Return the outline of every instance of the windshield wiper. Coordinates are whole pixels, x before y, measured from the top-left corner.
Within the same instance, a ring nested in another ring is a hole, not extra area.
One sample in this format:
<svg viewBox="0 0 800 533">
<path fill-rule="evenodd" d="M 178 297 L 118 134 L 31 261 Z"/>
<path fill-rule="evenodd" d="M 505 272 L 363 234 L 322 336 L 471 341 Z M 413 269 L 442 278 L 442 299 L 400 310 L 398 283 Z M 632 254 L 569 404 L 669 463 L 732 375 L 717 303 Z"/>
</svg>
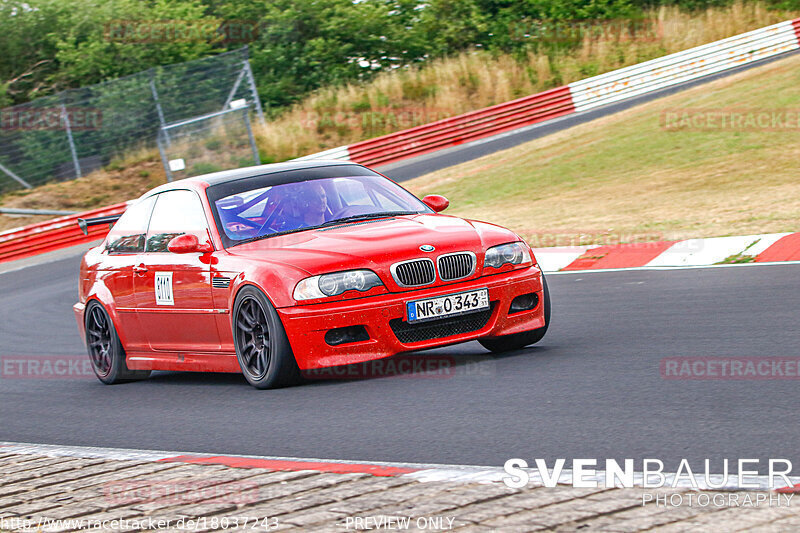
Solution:
<svg viewBox="0 0 800 533">
<path fill-rule="evenodd" d="M 382 218 L 386 217 L 407 215 L 420 214 L 418 211 L 388 211 L 384 212 L 379 212 L 355 215 L 336 219 L 323 223 L 316 228 L 324 227 L 363 220 L 367 220 L 375 218 Z"/>
<path fill-rule="evenodd" d="M 264 239 L 266 238 L 280 236 L 316 228 L 317 226 L 312 227 L 307 227 L 299 228 L 277 232 L 260 235 L 237 241 L 232 245 L 234 246 Z"/>
</svg>

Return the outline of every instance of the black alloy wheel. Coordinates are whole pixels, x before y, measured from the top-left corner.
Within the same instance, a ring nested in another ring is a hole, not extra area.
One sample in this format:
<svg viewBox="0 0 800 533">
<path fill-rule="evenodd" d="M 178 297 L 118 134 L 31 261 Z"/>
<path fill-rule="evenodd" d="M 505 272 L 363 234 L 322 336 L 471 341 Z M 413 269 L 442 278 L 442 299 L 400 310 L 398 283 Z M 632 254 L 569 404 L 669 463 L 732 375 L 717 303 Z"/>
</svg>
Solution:
<svg viewBox="0 0 800 533">
<path fill-rule="evenodd" d="M 272 351 L 269 326 L 264 309 L 254 296 L 248 295 L 241 301 L 236 319 L 237 346 L 241 348 L 241 359 L 243 368 L 251 378 L 257 381 L 263 379 L 268 370 Z"/>
<path fill-rule="evenodd" d="M 92 301 L 87 304 L 85 312 L 86 343 L 93 370 L 100 381 L 106 384 L 112 384 L 139 380 L 147 378 L 150 374 L 150 370 L 130 370 L 127 366 L 125 351 L 118 336 L 117 331 L 108 313 L 98 301 Z"/>
<path fill-rule="evenodd" d="M 100 305 L 93 305 L 90 310 L 87 319 L 86 329 L 87 337 L 87 344 L 89 353 L 95 373 L 101 378 L 107 377 L 112 368 L 112 346 L 113 340 L 108 318 Z"/>
<path fill-rule="evenodd" d="M 254 387 L 260 389 L 276 388 L 291 385 L 300 381 L 300 372 L 283 325 L 277 312 L 265 294 L 255 286 L 248 285 L 242 288 L 237 295 L 232 311 L 232 328 L 236 353 L 240 368 L 248 382 Z"/>
</svg>

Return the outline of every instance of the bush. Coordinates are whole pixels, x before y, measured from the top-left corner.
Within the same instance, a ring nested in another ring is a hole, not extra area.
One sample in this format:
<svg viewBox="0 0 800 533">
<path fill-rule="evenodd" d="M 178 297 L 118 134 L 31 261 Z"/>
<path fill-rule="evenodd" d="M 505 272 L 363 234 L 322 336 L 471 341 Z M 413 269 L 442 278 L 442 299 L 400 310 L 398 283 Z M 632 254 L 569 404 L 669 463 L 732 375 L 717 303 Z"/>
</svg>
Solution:
<svg viewBox="0 0 800 533">
<path fill-rule="evenodd" d="M 219 138 L 214 138 L 207 141 L 206 140 L 205 146 L 208 150 L 215 151 L 219 150 L 222 146 L 222 142 Z"/>
<path fill-rule="evenodd" d="M 191 167 L 190 174 L 192 176 L 207 174 L 220 171 L 223 169 L 221 167 L 213 163 L 205 162 L 198 162 Z"/>
</svg>

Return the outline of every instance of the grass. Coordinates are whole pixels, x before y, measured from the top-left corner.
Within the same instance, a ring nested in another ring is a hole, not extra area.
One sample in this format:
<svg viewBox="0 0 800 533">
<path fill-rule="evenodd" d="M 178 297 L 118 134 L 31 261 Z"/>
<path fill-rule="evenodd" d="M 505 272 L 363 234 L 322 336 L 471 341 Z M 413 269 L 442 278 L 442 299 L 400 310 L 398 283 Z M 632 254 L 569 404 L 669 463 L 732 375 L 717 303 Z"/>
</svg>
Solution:
<svg viewBox="0 0 800 533">
<path fill-rule="evenodd" d="M 751 254 L 747 254 L 747 251 L 757 244 L 761 239 L 757 239 L 749 244 L 743 251 L 730 255 L 721 261 L 715 264 L 737 264 L 750 263 L 755 262 L 756 256 Z"/>
<path fill-rule="evenodd" d="M 794 56 L 658 100 L 533 141 L 517 147 L 427 175 L 403 184 L 418 195 L 445 194 L 452 203 L 448 213 L 508 225 L 537 245 L 561 245 L 647 241 L 791 231 L 797 231 L 800 219 L 800 182 L 797 178 L 800 158 L 800 125 L 785 131 L 698 131 L 688 128 L 666 130 L 660 123 L 663 110 L 686 108 L 711 110 L 716 108 L 800 110 L 800 56 Z"/>
<path fill-rule="evenodd" d="M 503 102 L 623 67 L 800 16 L 798 12 L 767 10 L 762 3 L 746 2 L 689 14 L 667 6 L 648 13 L 648 18 L 654 22 L 632 36 L 621 24 L 611 24 L 602 32 L 584 38 L 577 49 L 557 52 L 531 52 L 523 57 L 474 51 L 430 62 L 424 66 L 384 73 L 365 85 L 353 84 L 321 90 L 266 125 L 255 127 L 262 159 L 280 161 L 374 137 Z"/>
<path fill-rule="evenodd" d="M 105 169 L 96 171 L 82 178 L 70 181 L 51 183 L 31 189 L 24 189 L 8 193 L 0 199 L 0 205 L 7 208 L 48 209 L 82 211 L 102 207 L 136 198 L 148 190 L 166 181 L 165 173 L 157 153 L 141 151 L 136 158 L 130 156 L 118 166 L 111 165 Z M 54 216 L 33 216 L 19 217 L 0 215 L 0 231 L 51 219 Z"/>
<path fill-rule="evenodd" d="M 737 264 L 750 263 L 755 262 L 756 256 L 746 255 L 742 253 L 737 253 L 729 256 L 716 264 Z"/>
</svg>

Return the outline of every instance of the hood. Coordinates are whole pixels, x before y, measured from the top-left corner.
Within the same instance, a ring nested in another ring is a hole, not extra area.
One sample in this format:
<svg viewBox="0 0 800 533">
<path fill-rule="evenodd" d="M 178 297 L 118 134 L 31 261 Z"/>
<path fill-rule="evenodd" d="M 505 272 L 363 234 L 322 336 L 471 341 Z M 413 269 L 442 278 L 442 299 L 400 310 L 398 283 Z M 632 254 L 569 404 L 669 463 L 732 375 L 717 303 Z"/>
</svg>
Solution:
<svg viewBox="0 0 800 533">
<path fill-rule="evenodd" d="M 446 253 L 460 251 L 471 251 L 481 259 L 487 247 L 519 239 L 514 233 L 501 227 L 440 214 L 421 214 L 358 222 L 264 239 L 229 248 L 229 253 L 255 259 L 287 264 L 304 270 L 313 275 L 358 268 L 369 268 L 380 274 L 387 271 L 390 265 L 399 261 L 423 257 L 433 257 Z M 432 245 L 436 250 L 427 253 L 420 250 L 421 245 Z"/>
</svg>

